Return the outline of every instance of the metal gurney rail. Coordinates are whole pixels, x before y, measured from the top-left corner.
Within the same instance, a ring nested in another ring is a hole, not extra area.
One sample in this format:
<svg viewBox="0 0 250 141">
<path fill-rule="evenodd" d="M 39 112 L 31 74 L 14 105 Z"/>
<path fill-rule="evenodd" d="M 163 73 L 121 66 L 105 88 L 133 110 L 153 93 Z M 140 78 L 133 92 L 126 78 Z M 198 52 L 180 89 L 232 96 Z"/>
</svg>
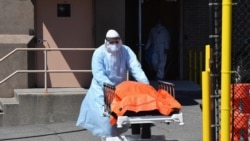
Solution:
<svg viewBox="0 0 250 141">
<path fill-rule="evenodd" d="M 164 115 L 156 115 L 134 116 L 125 116 L 127 115 L 117 117 L 117 121 L 116 123 L 118 128 L 122 128 L 126 123 L 126 125 L 130 124 L 132 127 L 132 135 L 134 131 L 133 126 L 134 125 L 140 125 L 153 124 L 158 121 L 159 122 L 163 122 L 167 123 L 176 122 L 180 124 L 178 125 L 184 125 L 183 116 L 182 112 L 178 111 L 179 112 L 175 112 L 168 116 Z M 115 86 L 108 84 L 104 84 L 104 104 L 105 102 L 104 109 L 104 116 L 108 116 L 112 115 L 111 106 L 111 104 L 114 98 L 115 94 Z M 175 91 L 174 84 L 172 83 L 167 82 L 163 81 L 158 81 L 158 89 L 162 89 L 167 91 L 169 93 L 174 97 L 175 97 Z M 151 134 L 150 129 L 147 129 L 145 133 L 142 132 L 141 134 L 141 138 L 151 138 Z M 152 126 L 143 126 L 149 128 Z"/>
</svg>

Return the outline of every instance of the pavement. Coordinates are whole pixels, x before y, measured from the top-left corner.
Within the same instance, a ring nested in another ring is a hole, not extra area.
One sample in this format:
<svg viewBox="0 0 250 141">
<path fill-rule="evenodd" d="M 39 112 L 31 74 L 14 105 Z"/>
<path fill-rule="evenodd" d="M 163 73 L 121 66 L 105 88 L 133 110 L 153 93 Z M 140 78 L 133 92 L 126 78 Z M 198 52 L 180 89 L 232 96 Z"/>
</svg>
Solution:
<svg viewBox="0 0 250 141">
<path fill-rule="evenodd" d="M 151 128 L 152 140 L 163 141 L 201 141 L 202 137 L 202 129 L 201 122 L 202 124 L 201 115 L 201 110 L 199 105 L 201 102 L 201 93 L 196 91 L 199 90 L 200 92 L 199 86 L 196 85 L 189 82 L 185 83 L 173 82 L 176 83 L 176 91 L 177 91 L 176 95 L 176 99 L 182 104 L 182 110 L 185 125 L 180 125 L 177 123 L 172 123 L 168 124 L 162 123 L 156 123 L 156 125 Z M 17 126 L 9 126 L 0 128 L 0 141 L 101 141 L 100 138 L 94 136 L 87 130 L 75 126 L 75 121 L 67 121 L 62 123 L 40 124 L 29 125 Z M 124 135 L 131 138 L 131 133 L 130 128 Z"/>
</svg>

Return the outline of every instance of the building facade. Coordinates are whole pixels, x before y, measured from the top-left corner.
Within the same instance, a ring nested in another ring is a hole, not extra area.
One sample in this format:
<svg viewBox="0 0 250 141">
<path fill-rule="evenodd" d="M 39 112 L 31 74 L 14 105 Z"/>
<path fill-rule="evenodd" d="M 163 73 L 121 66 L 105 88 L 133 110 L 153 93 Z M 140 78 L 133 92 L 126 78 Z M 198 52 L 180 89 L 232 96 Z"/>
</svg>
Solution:
<svg viewBox="0 0 250 141">
<path fill-rule="evenodd" d="M 43 48 L 47 49 L 80 48 L 95 48 L 103 43 L 106 31 L 112 28 L 117 30 L 121 35 L 123 42 L 128 45 L 134 50 L 142 64 L 143 68 L 150 79 L 152 75 L 147 69 L 144 62 L 145 56 L 143 48 L 147 40 L 150 30 L 156 22 L 160 19 L 169 30 L 171 38 L 171 42 L 166 69 L 166 80 L 189 80 L 194 71 L 199 77 L 200 71 L 190 69 L 190 60 L 195 57 L 189 53 L 190 49 L 198 49 L 202 50 L 208 42 L 208 30 L 209 26 L 208 21 L 208 0 L 110 0 L 51 0 L 0 0 L 0 24 L 0 57 L 3 58 L 0 63 L 1 71 L 0 76 L 0 97 L 12 97 L 13 89 L 22 88 L 42 88 L 45 86 L 44 82 L 47 81 L 47 87 L 81 87 L 88 88 L 90 84 L 92 76 L 91 72 L 77 72 L 69 73 L 63 72 L 57 73 L 53 72 L 49 72 L 45 79 L 43 72 L 29 73 L 19 72 L 9 78 L 8 76 L 17 70 L 91 70 L 91 58 L 93 51 L 85 51 L 79 50 L 71 51 L 48 51 L 46 54 L 46 61 L 44 51 L 18 51 L 7 57 L 5 56 L 16 48 Z M 197 56 L 198 64 L 202 63 L 202 56 Z M 1 81 L 7 78 L 7 81 Z"/>
</svg>

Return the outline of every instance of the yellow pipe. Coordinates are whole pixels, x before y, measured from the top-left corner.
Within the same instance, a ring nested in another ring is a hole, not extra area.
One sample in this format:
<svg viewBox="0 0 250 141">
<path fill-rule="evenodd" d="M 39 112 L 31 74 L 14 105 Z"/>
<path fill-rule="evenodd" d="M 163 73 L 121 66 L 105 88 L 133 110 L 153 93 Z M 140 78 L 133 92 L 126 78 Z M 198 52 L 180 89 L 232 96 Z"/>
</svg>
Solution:
<svg viewBox="0 0 250 141">
<path fill-rule="evenodd" d="M 196 53 L 198 52 L 194 51 L 194 82 L 197 83 L 197 60 Z"/>
<path fill-rule="evenodd" d="M 203 57 L 203 53 L 204 52 L 200 51 L 200 56 L 199 60 L 200 64 L 199 67 L 200 65 L 199 74 L 199 83 L 200 85 L 202 81 L 201 78 L 202 73 L 201 75 L 202 69 Z"/>
<path fill-rule="evenodd" d="M 211 141 L 211 118 L 210 99 L 211 90 L 210 85 L 210 50 L 210 45 L 206 45 L 205 48 L 205 71 L 202 72 L 202 135 L 203 141 Z"/>
<path fill-rule="evenodd" d="M 189 80 L 192 80 L 192 74 L 191 63 L 191 59 L 192 53 L 190 48 L 189 53 Z"/>
<path fill-rule="evenodd" d="M 230 63 L 231 55 L 231 41 L 232 31 L 231 27 L 232 23 L 232 0 L 222 0 L 222 53 L 222 57 L 221 63 L 222 61 L 221 68 L 221 125 L 220 123 L 221 129 L 221 140 L 224 141 L 229 141 L 230 139 L 230 89 L 231 75 L 230 71 L 231 67 L 231 61 Z"/>
<path fill-rule="evenodd" d="M 206 61 L 205 65 L 205 69 L 206 71 L 210 71 L 210 45 L 206 45 L 205 48 L 205 61 Z"/>
<path fill-rule="evenodd" d="M 211 141 L 211 117 L 210 100 L 210 72 L 208 71 L 203 71 L 202 74 L 202 135 L 203 141 Z"/>
</svg>

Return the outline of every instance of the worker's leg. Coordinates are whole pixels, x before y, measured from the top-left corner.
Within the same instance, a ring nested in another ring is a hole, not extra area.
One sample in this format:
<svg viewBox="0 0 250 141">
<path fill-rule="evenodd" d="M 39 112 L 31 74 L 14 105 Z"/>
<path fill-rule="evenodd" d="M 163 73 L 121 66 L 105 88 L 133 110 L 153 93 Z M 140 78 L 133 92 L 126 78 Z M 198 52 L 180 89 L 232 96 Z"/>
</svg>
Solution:
<svg viewBox="0 0 250 141">
<path fill-rule="evenodd" d="M 153 68 L 153 69 L 156 73 L 158 70 L 158 60 L 159 62 L 157 52 L 155 52 L 152 54 L 152 58 L 151 59 L 153 60 L 151 60 Z"/>
<path fill-rule="evenodd" d="M 162 79 L 160 80 L 164 79 L 165 75 L 165 67 L 167 59 L 167 57 L 164 51 L 159 51 L 158 53 L 158 57 L 157 61 L 158 59 L 157 66 L 157 75 L 156 75 L 158 79 Z"/>
</svg>

